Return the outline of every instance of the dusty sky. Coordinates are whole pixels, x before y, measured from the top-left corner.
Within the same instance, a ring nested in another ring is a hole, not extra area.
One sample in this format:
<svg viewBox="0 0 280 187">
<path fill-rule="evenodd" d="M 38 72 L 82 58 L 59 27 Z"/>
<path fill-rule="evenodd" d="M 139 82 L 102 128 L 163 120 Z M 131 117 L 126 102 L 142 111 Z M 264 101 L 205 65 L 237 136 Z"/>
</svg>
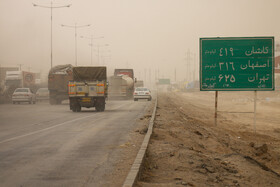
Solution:
<svg viewBox="0 0 280 187">
<path fill-rule="evenodd" d="M 187 74 L 186 53 L 189 49 L 193 57 L 191 61 L 191 67 L 193 71 L 193 63 L 198 70 L 199 37 L 236 37 L 259 36 L 274 36 L 276 42 L 280 42 L 280 29 L 279 18 L 280 0 L 275 0 L 53 0 L 54 6 L 73 4 L 70 8 L 53 9 L 53 65 L 65 64 L 70 63 L 75 65 L 75 31 L 71 28 L 61 27 L 61 24 L 72 25 L 80 25 L 91 24 L 91 26 L 77 29 L 78 36 L 77 41 L 77 47 L 78 65 L 91 65 L 91 53 L 90 40 L 80 38 L 80 36 L 104 37 L 104 39 L 94 39 L 93 65 L 107 65 L 110 73 L 115 68 L 134 68 L 138 79 L 145 79 L 145 73 L 148 81 L 150 72 L 153 80 L 158 71 L 160 77 L 175 79 L 174 73 L 176 68 L 177 81 L 185 79 Z M 48 72 L 50 67 L 50 36 L 51 32 L 50 9 L 35 7 L 31 3 L 50 6 L 51 0 L 0 0 L 0 66 L 16 66 L 23 63 L 22 69 L 37 72 Z M 100 47 L 100 64 L 97 60 L 97 44 L 102 45 L 109 43 L 109 47 Z"/>
</svg>

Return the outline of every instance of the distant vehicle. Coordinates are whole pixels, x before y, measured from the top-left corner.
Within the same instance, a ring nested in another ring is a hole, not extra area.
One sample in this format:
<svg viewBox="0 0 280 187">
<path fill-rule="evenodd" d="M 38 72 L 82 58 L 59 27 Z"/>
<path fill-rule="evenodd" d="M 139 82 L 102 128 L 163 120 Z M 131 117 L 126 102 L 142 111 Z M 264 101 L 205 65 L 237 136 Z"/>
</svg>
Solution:
<svg viewBox="0 0 280 187">
<path fill-rule="evenodd" d="M 73 67 L 71 64 L 68 64 L 64 65 L 58 65 L 50 69 L 52 70 L 49 71 L 48 80 L 48 88 L 50 92 L 50 96 L 49 103 L 52 105 L 61 104 L 63 100 L 67 100 L 68 98 L 68 82 L 73 79 L 72 71 Z"/>
<path fill-rule="evenodd" d="M 134 95 L 134 101 L 138 101 L 138 99 L 148 99 L 148 101 L 151 101 L 152 97 L 151 95 L 151 91 L 147 88 L 143 87 L 137 87 L 139 88 L 135 88 Z"/>
<path fill-rule="evenodd" d="M 6 99 L 12 98 L 11 97 L 16 88 L 29 88 L 33 90 L 35 90 L 36 87 L 35 82 L 35 73 L 23 71 L 6 71 L 4 90 L 4 94 L 6 97 Z"/>
<path fill-rule="evenodd" d="M 135 87 L 144 87 L 144 81 L 142 80 L 137 80 L 136 84 L 135 82 Z"/>
<path fill-rule="evenodd" d="M 128 99 L 132 99 L 133 90 L 134 82 L 132 78 L 127 75 L 119 74 L 121 75 L 117 75 L 109 77 L 109 98 L 112 99 L 121 98 Z"/>
<path fill-rule="evenodd" d="M 34 93 L 32 92 L 30 88 L 17 88 L 12 95 L 12 100 L 13 104 L 19 103 L 22 102 L 29 102 L 29 104 L 35 104 L 36 102 L 36 97 Z"/>
<path fill-rule="evenodd" d="M 48 88 L 39 88 L 36 93 L 36 101 L 41 101 L 50 99 L 49 98 L 49 92 Z"/>
<path fill-rule="evenodd" d="M 73 67 L 73 80 L 69 81 L 68 88 L 69 86 L 69 93 L 70 109 L 74 112 L 80 112 L 82 107 L 90 108 L 91 107 L 95 107 L 96 111 L 100 111 L 100 112 L 105 110 L 105 101 L 107 97 L 107 71 L 106 67 L 100 67 Z"/>
<path fill-rule="evenodd" d="M 10 102 L 8 101 L 10 100 L 11 102 L 11 96 L 14 90 L 11 89 L 10 95 L 8 94 L 9 92 L 9 90 L 8 92 L 5 84 L 6 74 L 7 71 L 18 71 L 19 69 L 19 67 L 0 67 L 0 103 Z"/>
<path fill-rule="evenodd" d="M 114 76 L 110 77 L 109 82 L 109 94 L 110 98 L 120 98 L 131 99 L 133 98 L 134 86 L 135 81 L 136 83 L 134 76 L 134 70 L 132 69 L 115 69 L 114 72 Z"/>
</svg>

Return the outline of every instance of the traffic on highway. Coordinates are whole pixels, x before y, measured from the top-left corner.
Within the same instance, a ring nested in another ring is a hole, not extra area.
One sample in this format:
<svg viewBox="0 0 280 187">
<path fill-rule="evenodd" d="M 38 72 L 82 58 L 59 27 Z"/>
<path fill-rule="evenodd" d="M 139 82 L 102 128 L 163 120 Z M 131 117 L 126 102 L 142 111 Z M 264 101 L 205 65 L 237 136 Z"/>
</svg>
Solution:
<svg viewBox="0 0 280 187">
<path fill-rule="evenodd" d="M 179 186 L 220 187 L 247 186 L 252 187 L 280 187 L 280 47 L 279 0 L 227 0 L 85 0 L 81 1 L 67 0 L 0 0 L 0 187 L 175 187 Z"/>
</svg>

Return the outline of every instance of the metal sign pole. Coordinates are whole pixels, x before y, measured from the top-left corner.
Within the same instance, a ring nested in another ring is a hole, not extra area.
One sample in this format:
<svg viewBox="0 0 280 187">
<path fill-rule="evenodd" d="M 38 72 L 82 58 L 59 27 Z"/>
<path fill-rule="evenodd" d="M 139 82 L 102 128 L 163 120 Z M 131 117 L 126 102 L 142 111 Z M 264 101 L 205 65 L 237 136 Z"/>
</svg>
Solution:
<svg viewBox="0 0 280 187">
<path fill-rule="evenodd" d="M 257 91 L 254 91 L 254 131 L 256 134 L 256 106 L 257 102 L 256 104 L 257 98 Z"/>
<path fill-rule="evenodd" d="M 218 99 L 218 91 L 215 91 L 215 125 L 217 125 L 217 113 Z"/>
</svg>

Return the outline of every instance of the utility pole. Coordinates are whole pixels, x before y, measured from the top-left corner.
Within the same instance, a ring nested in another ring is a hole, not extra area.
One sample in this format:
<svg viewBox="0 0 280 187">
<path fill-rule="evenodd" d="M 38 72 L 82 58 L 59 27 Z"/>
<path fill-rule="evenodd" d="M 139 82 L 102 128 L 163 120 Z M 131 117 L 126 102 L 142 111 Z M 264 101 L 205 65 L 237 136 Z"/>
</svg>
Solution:
<svg viewBox="0 0 280 187">
<path fill-rule="evenodd" d="M 75 30 L 75 66 L 77 66 L 77 28 L 89 27 L 90 25 L 91 24 L 84 25 L 80 25 L 78 26 L 76 22 L 75 25 L 65 25 L 61 24 L 62 27 L 74 28 Z"/>
<path fill-rule="evenodd" d="M 146 67 L 144 70 L 145 80 L 146 84 L 147 83 L 146 72 Z"/>
<path fill-rule="evenodd" d="M 184 60 L 186 63 L 186 81 L 188 81 L 188 65 L 187 61 L 188 63 L 187 58 L 187 52 L 185 52 L 185 55 Z"/>
<path fill-rule="evenodd" d="M 188 49 L 187 56 L 187 67 L 188 71 L 187 69 L 188 75 L 188 82 L 192 81 L 191 80 L 191 68 L 190 55 L 190 49 Z"/>
<path fill-rule="evenodd" d="M 197 80 L 196 79 L 196 55 L 194 52 L 193 57 L 194 55 L 194 60 L 193 63 L 194 61 L 193 68 L 193 81 Z"/>
<path fill-rule="evenodd" d="M 18 64 L 19 66 L 19 71 L 23 70 L 22 69 L 21 67 L 25 64 Z"/>
<path fill-rule="evenodd" d="M 192 61 L 191 63 L 192 57 L 191 58 L 192 52 L 191 54 L 190 49 L 187 49 L 189 50 L 185 53 L 186 67 L 187 67 L 186 74 L 186 80 L 187 82 L 191 82 L 192 78 L 192 67 L 191 69 Z M 194 71 L 193 74 L 195 74 Z"/>
<path fill-rule="evenodd" d="M 151 86 L 151 69 L 149 67 L 149 78 L 150 88 Z"/>
<path fill-rule="evenodd" d="M 40 5 L 36 4 L 33 3 L 33 6 L 36 7 L 47 8 L 51 10 L 51 18 L 50 16 L 51 22 L 51 56 L 50 54 L 51 58 L 51 69 L 53 65 L 53 40 L 52 42 L 53 34 L 52 32 L 53 28 L 52 30 L 53 24 L 53 12 L 52 14 L 54 7 L 55 9 L 59 8 L 63 8 L 67 7 L 68 8 L 72 5 L 70 4 L 59 6 L 53 6 L 53 1 L 51 0 L 51 5 L 49 6 Z"/>
<path fill-rule="evenodd" d="M 174 80 L 176 83 L 176 69 L 175 67 L 174 74 Z"/>
<path fill-rule="evenodd" d="M 100 45 L 99 43 L 97 46 L 96 44 L 97 50 L 98 55 L 97 53 L 98 61 L 98 65 L 100 65 L 100 47 L 105 47 L 110 45 L 108 44 Z"/>
<path fill-rule="evenodd" d="M 157 74 L 157 70 L 155 68 L 155 82 L 157 82 L 157 79 L 158 75 Z"/>
</svg>

